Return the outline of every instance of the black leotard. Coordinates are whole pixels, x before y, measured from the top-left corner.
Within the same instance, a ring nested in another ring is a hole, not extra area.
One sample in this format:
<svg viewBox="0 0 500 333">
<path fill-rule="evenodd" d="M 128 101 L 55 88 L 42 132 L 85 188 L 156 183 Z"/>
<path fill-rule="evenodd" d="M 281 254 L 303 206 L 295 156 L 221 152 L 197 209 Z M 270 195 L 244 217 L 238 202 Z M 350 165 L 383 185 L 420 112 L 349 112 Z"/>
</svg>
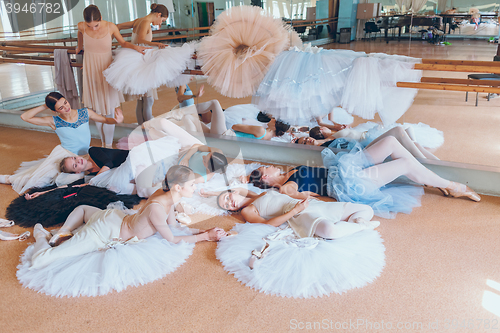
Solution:
<svg viewBox="0 0 500 333">
<path fill-rule="evenodd" d="M 322 196 L 328 196 L 327 191 L 327 181 L 328 169 L 321 167 L 302 166 L 295 167 L 293 170 L 297 170 L 285 183 L 285 184 L 292 181 L 298 184 L 298 192 L 307 191 L 313 192 Z"/>
<path fill-rule="evenodd" d="M 129 150 L 114 149 L 95 147 L 91 147 L 89 150 L 89 154 L 92 159 L 99 168 L 106 166 L 110 168 L 110 169 L 115 168 L 119 166 L 124 163 L 129 153 Z"/>
</svg>

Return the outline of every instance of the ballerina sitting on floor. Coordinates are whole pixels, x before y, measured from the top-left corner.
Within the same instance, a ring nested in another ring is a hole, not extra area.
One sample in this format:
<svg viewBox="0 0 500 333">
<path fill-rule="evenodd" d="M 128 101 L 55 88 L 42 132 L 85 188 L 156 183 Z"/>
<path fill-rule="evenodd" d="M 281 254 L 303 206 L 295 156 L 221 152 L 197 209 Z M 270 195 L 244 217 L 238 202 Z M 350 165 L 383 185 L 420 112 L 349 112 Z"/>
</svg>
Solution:
<svg viewBox="0 0 500 333">
<path fill-rule="evenodd" d="M 46 96 L 44 105 L 33 108 L 25 112 L 21 115 L 21 119 L 29 123 L 40 126 L 47 126 L 53 128 L 60 139 L 62 147 L 78 155 L 83 155 L 87 153 L 90 143 L 89 119 L 104 124 L 115 124 L 123 122 L 123 115 L 119 107 L 116 111 L 114 118 L 107 118 L 87 108 L 77 109 L 72 109 L 68 101 L 59 92 L 51 92 Z M 47 109 L 49 109 L 59 114 L 55 116 L 36 117 L 37 114 Z"/>
<path fill-rule="evenodd" d="M 76 295 L 94 293 L 101 288 L 121 290 L 114 285 L 123 282 L 126 278 L 146 283 L 155 279 L 150 277 L 158 273 L 148 267 L 146 270 L 141 269 L 147 264 L 160 265 L 162 271 L 172 271 L 172 263 L 164 263 L 161 257 L 165 256 L 172 257 L 172 253 L 164 253 L 172 246 L 160 242 L 152 252 L 144 251 L 140 242 L 158 233 L 167 241 L 185 248 L 185 243 L 194 243 L 202 241 L 217 241 L 226 236 L 226 232 L 218 227 L 206 231 L 198 230 L 192 235 L 176 236 L 170 228 L 178 226 L 174 214 L 174 204 L 184 197 L 191 197 L 195 190 L 195 177 L 192 170 L 184 166 L 172 166 L 165 177 L 164 189 L 156 192 L 136 214 L 127 216 L 123 211 L 113 209 L 102 210 L 89 206 L 79 206 L 70 215 L 59 231 L 53 236 L 38 223 L 34 229 L 35 244 L 26 251 L 30 256 L 23 255 L 17 278 L 24 284 L 37 290 L 43 290 L 54 281 L 69 280 L 73 283 L 65 282 L 70 290 L 59 290 L 58 293 L 64 295 Z M 98 252 L 99 249 L 107 253 L 104 258 L 113 257 L 115 262 L 104 259 L 101 266 L 98 262 L 90 263 L 86 254 Z M 80 263 L 77 270 L 61 272 L 58 268 Z M 115 278 L 121 274 L 109 274 L 120 266 L 127 269 L 119 279 Z M 119 255 L 125 248 L 129 252 L 129 256 Z M 123 288 L 133 283 L 129 281 L 119 287 Z M 73 235 L 72 231 L 83 225 L 81 229 Z M 87 274 L 96 275 L 87 281 Z M 181 255 L 186 258 L 186 250 L 182 250 Z M 71 238 L 60 245 L 63 239 Z"/>
<path fill-rule="evenodd" d="M 416 183 L 438 188 L 447 196 L 456 197 L 466 197 L 474 201 L 480 201 L 480 197 L 466 185 L 443 179 L 422 165 L 395 137 L 389 136 L 382 138 L 371 146 L 363 150 L 357 143 L 349 153 L 340 152 L 336 156 L 330 148 L 322 150 L 323 163 L 326 168 L 304 166 L 300 166 L 286 173 L 282 174 L 280 169 L 276 167 L 262 167 L 252 172 L 248 180 L 256 186 L 263 188 L 274 187 L 280 188 L 280 192 L 296 197 L 303 191 L 311 191 L 319 195 L 327 195 L 341 201 L 368 204 L 374 209 L 375 215 L 387 218 L 393 218 L 397 212 L 410 213 L 413 207 L 420 206 L 420 198 L 423 193 L 423 189 L 412 185 L 394 184 L 389 184 L 398 177 L 405 176 Z M 384 162 L 389 155 L 393 161 Z M 240 180 L 245 181 L 244 177 Z"/>
</svg>

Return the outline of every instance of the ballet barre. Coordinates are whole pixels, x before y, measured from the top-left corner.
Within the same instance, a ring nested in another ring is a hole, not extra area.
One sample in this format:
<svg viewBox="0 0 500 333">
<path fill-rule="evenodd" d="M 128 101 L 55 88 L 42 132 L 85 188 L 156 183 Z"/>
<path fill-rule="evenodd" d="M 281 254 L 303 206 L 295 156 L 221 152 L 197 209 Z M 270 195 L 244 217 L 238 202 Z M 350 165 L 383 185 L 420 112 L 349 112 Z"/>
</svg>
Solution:
<svg viewBox="0 0 500 333">
<path fill-rule="evenodd" d="M 420 82 L 397 82 L 397 87 L 437 90 L 473 92 L 479 93 L 500 94 L 500 80 L 476 79 L 464 79 L 450 78 L 428 77 L 422 77 Z M 422 63 L 415 64 L 414 69 L 419 70 L 445 71 L 450 72 L 484 73 L 493 74 L 500 74 L 500 62 L 488 61 L 474 61 L 452 60 L 426 59 L 422 59 Z M 477 105 L 477 94 L 476 96 L 476 107 Z"/>
</svg>

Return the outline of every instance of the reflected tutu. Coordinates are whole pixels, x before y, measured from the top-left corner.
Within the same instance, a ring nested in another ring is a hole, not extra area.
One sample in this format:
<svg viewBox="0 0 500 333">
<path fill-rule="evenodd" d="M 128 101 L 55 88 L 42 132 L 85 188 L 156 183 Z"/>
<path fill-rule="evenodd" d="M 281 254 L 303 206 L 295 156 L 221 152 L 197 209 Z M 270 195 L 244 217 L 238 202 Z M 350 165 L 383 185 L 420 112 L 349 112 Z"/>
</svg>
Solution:
<svg viewBox="0 0 500 333">
<path fill-rule="evenodd" d="M 339 106 L 344 92 L 344 87 L 354 59 L 365 56 L 365 52 L 356 52 L 348 50 L 326 50 L 309 46 L 303 49 L 296 48 L 283 52 L 276 58 L 252 99 L 252 103 L 256 104 L 260 110 L 264 111 L 278 119 L 282 119 L 289 122 L 297 123 L 297 118 L 307 122 L 312 118 L 328 114 L 333 108 Z"/>
<path fill-rule="evenodd" d="M 195 43 L 186 43 L 181 47 L 167 47 L 163 49 L 146 49 L 144 55 L 134 50 L 126 48 L 122 48 L 116 51 L 115 59 L 111 64 L 103 73 L 108 83 L 121 92 L 126 94 L 135 95 L 141 95 L 146 93 L 150 90 L 165 85 L 169 87 L 175 87 L 179 85 L 188 83 L 190 76 L 182 75 L 187 66 L 190 62 L 195 49 Z"/>
<path fill-rule="evenodd" d="M 295 32 L 286 26 L 281 19 L 275 19 L 270 15 L 266 14 L 260 7 L 248 6 L 237 6 L 227 10 L 220 14 L 212 26 L 210 36 L 202 38 L 198 50 L 198 55 L 203 64 L 202 70 L 208 77 L 207 82 L 223 95 L 234 98 L 240 98 L 248 96 L 254 93 L 277 54 L 291 45 L 301 45 L 301 40 Z"/>
</svg>

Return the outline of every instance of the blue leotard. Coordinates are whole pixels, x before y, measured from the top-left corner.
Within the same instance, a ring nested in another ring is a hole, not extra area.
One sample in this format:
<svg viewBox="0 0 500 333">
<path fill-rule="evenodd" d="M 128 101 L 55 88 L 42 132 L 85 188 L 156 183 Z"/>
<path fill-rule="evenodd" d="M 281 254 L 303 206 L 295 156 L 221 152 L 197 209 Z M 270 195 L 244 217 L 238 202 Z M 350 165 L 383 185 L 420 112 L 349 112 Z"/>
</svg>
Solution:
<svg viewBox="0 0 500 333">
<path fill-rule="evenodd" d="M 237 137 L 250 138 L 259 140 L 265 138 L 263 137 L 267 134 L 267 130 L 266 129 L 264 135 L 260 136 L 261 137 L 256 137 L 252 134 L 238 131 L 234 131 L 234 132 Z"/>
<path fill-rule="evenodd" d="M 192 98 L 185 100 L 181 103 L 179 103 L 179 107 L 184 107 L 194 105 L 194 99 Z M 193 93 L 188 85 L 186 85 L 186 89 L 184 93 L 184 95 L 193 95 Z M 175 89 L 176 93 L 177 93 L 179 89 L 177 86 Z"/>
<path fill-rule="evenodd" d="M 294 181 L 293 182 L 297 183 L 299 192 L 308 191 L 313 192 L 322 196 L 328 196 L 327 187 L 328 181 L 327 183 L 328 169 L 321 167 L 313 167 L 301 165 L 291 170 L 298 170 L 292 174 L 284 184 Z"/>
<path fill-rule="evenodd" d="M 81 155 L 87 155 L 90 144 L 91 138 L 89 126 L 89 118 L 87 108 L 78 109 L 78 120 L 72 123 L 65 121 L 58 116 L 53 116 L 54 123 L 56 128 L 55 132 L 58 136 L 61 142 L 62 147 L 76 154 Z"/>
</svg>

